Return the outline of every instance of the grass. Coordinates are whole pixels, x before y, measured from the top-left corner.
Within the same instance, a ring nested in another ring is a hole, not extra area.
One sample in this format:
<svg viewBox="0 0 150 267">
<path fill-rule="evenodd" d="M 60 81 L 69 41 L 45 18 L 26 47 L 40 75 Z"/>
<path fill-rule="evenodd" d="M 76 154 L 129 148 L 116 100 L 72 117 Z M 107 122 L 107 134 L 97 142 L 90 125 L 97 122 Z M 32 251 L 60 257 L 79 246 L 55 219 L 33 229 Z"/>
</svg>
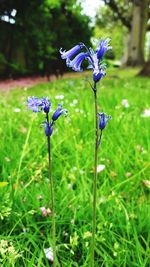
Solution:
<svg viewBox="0 0 150 267">
<path fill-rule="evenodd" d="M 43 130 L 39 126 L 43 119 L 43 114 L 34 114 L 26 109 L 26 96 L 50 96 L 52 103 L 53 111 L 59 102 L 64 102 L 63 106 L 69 110 L 69 118 L 61 117 L 55 126 L 54 133 L 52 137 L 52 150 L 53 174 L 55 193 L 56 221 L 58 253 L 63 267 L 89 266 L 91 234 L 92 192 L 92 183 L 94 160 L 94 109 L 93 94 L 82 74 L 75 77 L 37 85 L 29 89 L 23 88 L 1 93 L 0 104 L 1 109 L 0 116 L 0 151 L 0 163 L 1 181 L 7 181 L 8 185 L 0 188 L 1 207 L 0 212 L 0 261 L 2 267 L 9 266 L 39 267 L 50 266 L 44 255 L 44 249 L 51 246 L 50 226 L 51 216 L 43 217 L 39 207 L 50 207 L 49 194 L 49 184 L 47 168 L 47 145 Z M 149 267 L 149 261 L 150 222 L 149 209 L 149 190 L 142 182 L 149 179 L 150 169 L 149 160 L 149 119 L 141 116 L 144 109 L 149 108 L 150 90 L 149 92 L 150 80 L 134 76 L 134 71 L 129 69 L 125 71 L 109 70 L 107 75 L 98 86 L 98 96 L 99 110 L 112 115 L 112 119 L 107 126 L 103 135 L 102 145 L 99 155 L 98 164 L 105 164 L 105 168 L 98 176 L 97 224 L 95 267 L 127 267 Z M 129 108 L 123 107 L 121 103 L 122 99 L 129 99 Z M 64 95 L 64 100 L 56 99 L 58 95 Z M 16 108 L 20 108 L 20 112 L 15 112 Z M 2 243 L 6 240 L 7 244 Z"/>
</svg>

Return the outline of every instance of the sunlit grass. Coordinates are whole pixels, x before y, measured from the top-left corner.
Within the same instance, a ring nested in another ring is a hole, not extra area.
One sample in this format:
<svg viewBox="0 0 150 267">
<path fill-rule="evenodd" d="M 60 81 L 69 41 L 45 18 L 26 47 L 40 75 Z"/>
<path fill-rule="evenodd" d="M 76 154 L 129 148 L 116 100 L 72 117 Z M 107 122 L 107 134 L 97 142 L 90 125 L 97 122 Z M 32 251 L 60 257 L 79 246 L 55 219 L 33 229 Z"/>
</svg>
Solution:
<svg viewBox="0 0 150 267">
<path fill-rule="evenodd" d="M 94 113 L 93 94 L 83 76 L 60 80 L 35 86 L 29 89 L 24 88 L 1 93 L 0 104 L 1 108 L 0 117 L 1 124 L 0 129 L 0 162 L 1 180 L 10 183 L 0 188 L 1 207 L 0 214 L 1 221 L 0 228 L 1 240 L 6 240 L 13 243 L 18 257 L 14 259 L 15 266 L 50 266 L 45 258 L 43 249 L 51 246 L 50 225 L 50 217 L 43 217 L 39 207 L 50 207 L 49 196 L 49 183 L 47 169 L 47 145 L 44 130 L 38 126 L 43 120 L 43 114 L 34 114 L 26 109 L 26 96 L 50 96 L 53 105 L 52 110 L 56 108 L 58 103 L 63 103 L 64 108 L 68 108 L 69 114 L 68 118 L 62 118 L 58 121 L 52 137 L 52 146 L 53 176 L 54 182 L 57 219 L 57 242 L 59 254 L 63 267 L 76 266 L 89 266 L 92 204 L 92 185 L 94 145 Z M 148 250 L 150 222 L 149 213 L 149 189 L 143 185 L 143 180 L 149 180 L 149 136 L 150 118 L 140 116 L 145 109 L 150 107 L 149 101 L 150 97 L 150 80 L 133 76 L 134 71 L 128 70 L 109 70 L 107 75 L 98 87 L 98 96 L 99 110 L 112 115 L 112 119 L 107 126 L 103 136 L 102 145 L 99 155 L 99 164 L 104 164 L 105 168 L 98 176 L 96 256 L 96 267 L 103 266 L 107 267 L 120 266 L 138 266 L 149 267 Z M 1 266 L 13 266 L 8 256 L 1 262 Z M 129 107 L 125 108 L 122 104 L 122 99 L 128 99 Z M 18 181 L 19 187 L 15 187 Z"/>
</svg>

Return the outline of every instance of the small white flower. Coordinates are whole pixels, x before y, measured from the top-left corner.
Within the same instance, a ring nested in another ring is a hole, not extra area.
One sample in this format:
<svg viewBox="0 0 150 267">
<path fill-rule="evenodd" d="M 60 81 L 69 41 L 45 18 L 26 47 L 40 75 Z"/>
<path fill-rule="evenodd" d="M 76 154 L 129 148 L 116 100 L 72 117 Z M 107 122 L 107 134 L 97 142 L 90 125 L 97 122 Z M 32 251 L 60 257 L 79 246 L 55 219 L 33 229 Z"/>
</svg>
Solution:
<svg viewBox="0 0 150 267">
<path fill-rule="evenodd" d="M 68 189 L 72 189 L 72 186 L 69 182 L 67 186 Z"/>
<path fill-rule="evenodd" d="M 19 108 L 15 108 L 13 111 L 17 113 L 21 112 L 21 109 Z"/>
<path fill-rule="evenodd" d="M 57 95 L 56 94 L 55 99 L 64 99 L 64 95 Z"/>
<path fill-rule="evenodd" d="M 48 247 L 50 248 L 45 248 L 44 251 L 46 257 L 49 261 L 53 262 L 53 252 L 52 247 Z"/>
<path fill-rule="evenodd" d="M 8 162 L 12 161 L 11 160 L 10 158 L 6 157 L 5 156 L 5 161 Z"/>
<path fill-rule="evenodd" d="M 117 258 L 117 252 L 115 250 L 113 254 L 115 258 L 116 256 Z"/>
<path fill-rule="evenodd" d="M 132 175 L 131 172 L 127 172 L 125 175 L 126 177 L 130 177 Z"/>
<path fill-rule="evenodd" d="M 79 112 L 79 109 L 77 108 L 76 107 L 75 112 Z"/>
<path fill-rule="evenodd" d="M 77 98 L 76 100 L 75 98 L 73 101 L 73 104 L 77 104 L 78 102 Z"/>
<path fill-rule="evenodd" d="M 150 107 L 149 109 L 145 109 L 142 114 L 141 117 L 150 117 Z"/>
<path fill-rule="evenodd" d="M 122 99 L 121 103 L 123 107 L 128 108 L 129 106 L 128 100 L 126 99 Z"/>
<path fill-rule="evenodd" d="M 41 211 L 43 217 L 46 217 L 50 216 L 51 212 L 52 211 L 48 208 L 42 207 L 40 207 L 40 211 Z"/>
<path fill-rule="evenodd" d="M 82 176 L 85 172 L 85 171 L 81 169 L 79 172 Z"/>
<path fill-rule="evenodd" d="M 105 165 L 101 164 L 100 163 L 97 167 L 97 173 L 99 173 L 105 169 Z"/>
<path fill-rule="evenodd" d="M 104 203 L 106 201 L 106 197 L 105 196 L 101 196 L 99 199 L 99 204 Z"/>
</svg>

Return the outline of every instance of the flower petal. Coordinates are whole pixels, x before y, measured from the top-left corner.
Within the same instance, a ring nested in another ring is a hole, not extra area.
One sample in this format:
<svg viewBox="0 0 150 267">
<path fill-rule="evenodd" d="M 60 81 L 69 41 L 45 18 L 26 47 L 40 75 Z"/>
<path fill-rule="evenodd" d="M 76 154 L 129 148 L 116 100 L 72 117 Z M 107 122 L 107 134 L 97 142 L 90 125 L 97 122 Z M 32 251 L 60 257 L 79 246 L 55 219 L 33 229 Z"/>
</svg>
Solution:
<svg viewBox="0 0 150 267">
<path fill-rule="evenodd" d="M 105 113 L 98 113 L 99 119 L 100 119 L 99 124 L 100 131 L 101 130 L 103 130 L 106 126 L 109 119 L 111 119 L 111 117 L 109 114 L 107 117 Z"/>
<path fill-rule="evenodd" d="M 104 55 L 105 54 L 107 50 L 111 49 L 111 47 L 109 45 L 110 38 L 108 38 L 105 40 L 101 38 L 100 41 L 99 45 L 96 50 L 97 57 L 100 61 Z"/>
<path fill-rule="evenodd" d="M 63 59 L 70 59 L 71 58 L 81 50 L 84 45 L 85 44 L 80 43 L 79 44 L 75 46 L 71 49 L 67 51 L 62 51 L 62 47 L 60 50 L 62 60 Z"/>
<path fill-rule="evenodd" d="M 65 113 L 66 115 L 68 113 L 67 109 L 62 109 L 62 105 L 60 104 L 58 104 L 58 107 L 54 113 L 52 117 L 52 120 L 55 121 L 63 114 Z"/>
<path fill-rule="evenodd" d="M 80 53 L 71 61 L 72 60 L 68 61 L 67 62 L 68 67 L 70 67 L 75 71 L 80 72 L 84 69 L 81 69 L 81 65 L 84 59 L 86 59 L 87 55 L 86 53 L 82 52 Z"/>
</svg>

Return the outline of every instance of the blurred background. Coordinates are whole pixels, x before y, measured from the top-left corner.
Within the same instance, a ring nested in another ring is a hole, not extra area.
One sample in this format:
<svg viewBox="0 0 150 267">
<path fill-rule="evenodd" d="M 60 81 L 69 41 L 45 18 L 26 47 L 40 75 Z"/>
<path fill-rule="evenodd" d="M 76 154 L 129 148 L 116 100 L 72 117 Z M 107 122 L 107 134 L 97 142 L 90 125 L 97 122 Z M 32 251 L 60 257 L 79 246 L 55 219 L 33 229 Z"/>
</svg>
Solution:
<svg viewBox="0 0 150 267">
<path fill-rule="evenodd" d="M 55 123 L 52 139 L 52 163 L 55 199 L 57 243 L 59 256 L 63 267 L 82 267 L 89 266 L 91 248 L 92 194 L 93 190 L 94 122 L 93 112 L 94 108 L 93 93 L 85 78 L 85 73 L 66 73 L 72 70 L 66 68 L 65 61 L 60 59 L 59 49 L 68 50 L 79 42 L 84 42 L 87 46 L 96 47 L 96 39 L 110 37 L 112 49 L 107 52 L 104 60 L 107 64 L 107 76 L 98 84 L 98 111 L 111 115 L 112 119 L 106 127 L 98 157 L 97 209 L 96 258 L 95 267 L 103 266 L 108 267 L 150 267 L 149 261 L 150 221 L 149 217 L 150 169 L 150 144 L 149 140 L 150 116 L 150 0 L 0 0 L 0 205 L 0 267 L 50 267 L 45 257 L 45 249 L 51 251 L 52 242 L 50 232 L 51 211 L 48 174 L 47 169 L 47 146 L 44 131 L 40 126 L 44 118 L 44 114 L 34 114 L 26 109 L 26 100 L 28 96 L 44 97 L 49 96 L 52 103 L 51 116 L 60 102 L 68 111 L 70 115 L 66 118 L 62 118 Z"/>
<path fill-rule="evenodd" d="M 150 76 L 150 0 L 58 0 L 0 0 L 0 78 L 15 78 L 30 75 L 38 75 L 50 77 L 51 74 L 58 76 L 67 71 L 65 64 L 60 58 L 59 50 L 61 46 L 64 49 L 69 49 L 81 41 L 87 44 L 87 46 L 94 46 L 96 39 L 110 37 L 113 49 L 107 55 L 108 65 L 112 65 L 116 67 L 120 67 L 136 66 L 140 67 L 140 74 Z"/>
</svg>

